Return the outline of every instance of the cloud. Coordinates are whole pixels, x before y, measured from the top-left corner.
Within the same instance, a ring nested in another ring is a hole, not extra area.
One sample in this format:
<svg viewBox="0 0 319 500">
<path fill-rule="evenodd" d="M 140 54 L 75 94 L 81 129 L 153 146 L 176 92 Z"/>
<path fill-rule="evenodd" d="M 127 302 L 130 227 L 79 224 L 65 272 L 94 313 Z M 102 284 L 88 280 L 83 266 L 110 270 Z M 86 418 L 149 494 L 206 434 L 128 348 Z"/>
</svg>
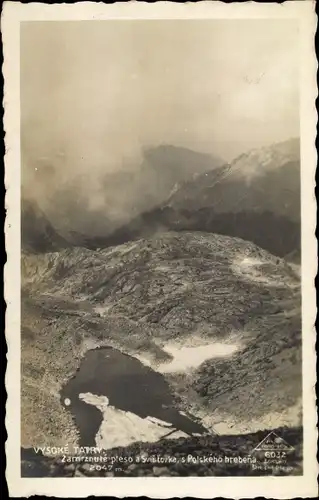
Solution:
<svg viewBox="0 0 319 500">
<path fill-rule="evenodd" d="M 49 194 L 42 190 L 42 196 L 52 195 L 55 183 L 75 182 L 95 206 L 92 196 L 98 196 L 99 175 L 116 170 L 120 167 L 134 168 L 141 163 L 141 148 L 152 145 L 173 144 L 219 155 L 227 159 L 234 157 L 248 149 L 297 135 L 299 129 L 298 80 L 298 39 L 297 22 L 284 20 L 238 20 L 119 21 L 37 22 L 23 23 L 21 30 L 21 124 L 23 180 L 39 197 L 39 190 L 33 174 L 43 172 L 40 186 L 50 170 Z"/>
</svg>

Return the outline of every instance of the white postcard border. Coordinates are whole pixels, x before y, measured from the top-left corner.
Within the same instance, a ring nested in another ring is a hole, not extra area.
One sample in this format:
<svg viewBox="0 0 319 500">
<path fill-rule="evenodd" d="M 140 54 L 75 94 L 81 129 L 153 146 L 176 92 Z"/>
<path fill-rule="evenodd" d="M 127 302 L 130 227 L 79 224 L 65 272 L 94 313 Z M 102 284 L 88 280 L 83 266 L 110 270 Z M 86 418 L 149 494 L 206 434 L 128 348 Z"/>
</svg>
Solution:
<svg viewBox="0 0 319 500">
<path fill-rule="evenodd" d="M 38 3 L 26 4 L 4 1 L 1 23 L 4 49 L 4 120 L 6 152 L 5 161 L 6 206 L 7 214 L 5 229 L 7 260 L 5 267 L 6 333 L 8 347 L 6 381 L 8 397 L 6 409 L 6 424 L 8 439 L 6 444 L 7 466 L 6 474 L 10 496 L 15 497 L 41 494 L 60 497 L 115 496 L 122 498 L 126 496 L 147 496 L 153 498 L 189 497 L 208 498 L 220 496 L 227 498 L 252 498 L 259 496 L 284 499 L 316 495 L 318 469 L 316 459 L 316 444 L 317 440 L 315 395 L 316 371 L 315 338 L 316 300 L 314 282 L 317 271 L 317 251 L 315 233 L 316 222 L 315 175 L 317 158 L 315 144 L 317 116 L 315 102 L 317 96 L 316 79 L 317 63 L 314 48 L 314 38 L 317 22 L 314 10 L 315 1 L 288 1 L 283 4 L 257 4 L 253 2 L 226 4 L 222 2 L 206 2 L 178 4 L 171 2 L 160 2 L 149 4 L 140 2 L 116 3 L 111 5 L 89 2 L 73 4 L 46 5 Z M 205 477 L 161 478 L 43 478 L 36 479 L 21 478 L 20 471 L 20 255 L 21 251 L 20 220 L 20 45 L 19 29 L 21 22 L 26 21 L 133 19 L 139 19 L 223 19 L 272 18 L 289 19 L 296 18 L 300 20 L 301 40 L 300 65 L 301 69 L 301 181 L 302 203 L 302 276 L 303 374 L 304 439 L 304 475 L 299 477 Z"/>
</svg>

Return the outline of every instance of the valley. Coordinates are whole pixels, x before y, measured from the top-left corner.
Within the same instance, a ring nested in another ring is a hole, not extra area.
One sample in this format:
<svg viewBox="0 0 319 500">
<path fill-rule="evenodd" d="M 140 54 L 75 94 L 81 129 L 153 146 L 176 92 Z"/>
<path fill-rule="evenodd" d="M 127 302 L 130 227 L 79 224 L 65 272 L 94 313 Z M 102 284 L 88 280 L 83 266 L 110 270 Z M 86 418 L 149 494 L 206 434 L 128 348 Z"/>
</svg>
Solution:
<svg viewBox="0 0 319 500">
<path fill-rule="evenodd" d="M 61 252 L 24 256 L 22 263 L 22 316 L 23 320 L 22 339 L 23 352 L 22 367 L 22 445 L 29 447 L 36 442 L 46 446 L 78 442 L 78 429 L 68 411 L 60 402 L 61 389 L 74 375 L 87 351 L 99 347 L 111 347 L 140 360 L 165 376 L 173 397 L 173 404 L 181 411 L 189 412 L 202 421 L 209 432 L 214 432 L 214 425 L 226 417 L 232 421 L 227 431 L 233 433 L 249 420 L 255 420 L 261 429 L 264 417 L 271 412 L 278 412 L 277 425 L 288 423 L 283 410 L 299 404 L 301 394 L 300 333 L 300 301 L 299 280 L 290 265 L 250 243 L 239 239 L 203 233 L 167 233 L 159 236 L 93 252 L 83 248 L 66 249 Z M 234 263 L 242 255 L 262 262 L 264 279 L 255 281 L 237 273 Z M 199 348 L 207 351 L 198 360 L 191 354 L 193 363 L 187 363 L 187 350 L 191 353 Z M 103 394 L 109 398 L 111 389 L 106 385 Z M 96 313 L 98 306 L 108 313 Z M 181 365 L 177 356 L 184 352 Z M 95 392 L 88 388 L 80 392 Z"/>
<path fill-rule="evenodd" d="M 104 234 L 80 233 L 86 227 L 59 226 L 57 215 L 27 201 L 22 204 L 21 310 L 22 314 L 22 409 L 21 444 L 25 454 L 35 446 L 100 446 L 108 450 L 118 447 L 128 450 L 138 444 L 144 449 L 162 442 L 168 447 L 198 442 L 198 450 L 216 436 L 233 440 L 273 429 L 302 429 L 300 242 L 298 142 L 292 140 L 243 155 L 229 165 L 220 166 L 219 160 L 178 148 L 164 147 L 144 152 L 144 162 L 134 178 L 123 173 L 112 177 L 115 189 L 125 185 L 125 178 L 137 190 L 144 175 L 159 175 L 161 161 L 173 171 L 163 182 L 157 197 L 152 193 L 136 210 L 125 209 L 131 214 L 124 225 L 107 210 Z M 183 170 L 180 161 L 188 157 L 189 169 Z"/>
</svg>

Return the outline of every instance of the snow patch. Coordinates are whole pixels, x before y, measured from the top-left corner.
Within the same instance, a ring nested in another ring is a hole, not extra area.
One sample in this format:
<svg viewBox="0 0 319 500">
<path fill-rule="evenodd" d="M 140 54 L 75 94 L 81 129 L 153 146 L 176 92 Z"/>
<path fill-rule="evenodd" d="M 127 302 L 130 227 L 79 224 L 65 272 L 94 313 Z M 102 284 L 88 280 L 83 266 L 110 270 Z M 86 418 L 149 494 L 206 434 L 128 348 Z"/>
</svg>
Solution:
<svg viewBox="0 0 319 500">
<path fill-rule="evenodd" d="M 241 267 L 244 268 L 249 269 L 249 268 L 262 265 L 264 263 L 262 260 L 246 256 L 246 257 L 243 258 L 240 263 Z"/>
<path fill-rule="evenodd" d="M 216 358 L 230 356 L 236 352 L 239 348 L 239 344 L 219 343 L 212 343 L 212 344 L 189 347 L 181 347 L 180 345 L 172 344 L 167 345 L 164 350 L 173 357 L 173 360 L 169 362 L 160 364 L 156 367 L 153 366 L 154 369 L 162 373 L 181 372 L 199 367 L 205 360 Z"/>
<path fill-rule="evenodd" d="M 151 422 L 161 426 L 168 427 L 172 427 L 172 424 L 168 422 L 166 422 L 162 420 L 155 417 L 147 416 L 146 418 Z"/>
<path fill-rule="evenodd" d="M 255 282 L 262 283 L 268 286 L 273 287 L 291 286 L 294 287 L 296 283 L 289 281 L 286 276 L 284 286 L 283 283 L 283 276 L 279 276 L 280 269 L 273 264 L 273 272 L 265 274 L 262 269 L 258 269 L 263 265 L 267 264 L 271 265 L 271 262 L 263 261 L 259 259 L 251 257 L 245 256 L 240 256 L 234 260 L 231 266 L 232 272 L 243 279 L 251 282 Z"/>
<path fill-rule="evenodd" d="M 102 317 L 106 315 L 109 310 L 111 309 L 112 305 L 107 305 L 101 306 L 95 306 L 94 308 L 94 312 L 98 314 Z"/>
<path fill-rule="evenodd" d="M 96 446 L 105 449 L 110 449 L 114 447 L 125 447 L 135 442 L 146 442 L 153 443 L 166 436 L 170 430 L 168 428 L 169 424 L 153 417 L 142 418 L 133 413 L 117 409 L 109 404 L 109 399 L 105 396 L 98 396 L 91 393 L 80 393 L 79 398 L 86 403 L 94 406 L 102 412 L 103 416 L 103 420 L 96 436 Z M 187 434 L 180 431 L 173 432 L 175 428 L 171 427 L 173 433 L 166 437 L 172 439 L 180 437 L 187 437 Z"/>
</svg>

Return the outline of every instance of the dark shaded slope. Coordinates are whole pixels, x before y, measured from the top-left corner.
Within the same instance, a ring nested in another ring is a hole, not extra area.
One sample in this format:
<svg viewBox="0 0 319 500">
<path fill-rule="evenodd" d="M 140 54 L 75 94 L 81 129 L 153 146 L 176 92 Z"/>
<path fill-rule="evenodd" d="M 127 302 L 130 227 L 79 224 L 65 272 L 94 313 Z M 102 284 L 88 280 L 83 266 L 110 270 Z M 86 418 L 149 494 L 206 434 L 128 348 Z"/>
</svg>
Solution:
<svg viewBox="0 0 319 500">
<path fill-rule="evenodd" d="M 144 150 L 144 161 L 142 165 L 142 172 L 146 172 L 150 170 L 157 172 L 159 176 L 164 175 L 168 189 L 172 189 L 175 182 L 182 181 L 193 176 L 216 168 L 225 162 L 219 157 L 203 153 L 186 148 L 169 145 L 161 145 L 161 146 L 149 148 Z"/>
<path fill-rule="evenodd" d="M 47 218 L 35 202 L 22 199 L 21 204 L 21 240 L 22 250 L 33 253 L 42 253 L 55 251 L 72 246 L 69 242 L 59 235 Z"/>
<path fill-rule="evenodd" d="M 300 261 L 300 224 L 292 221 L 285 217 L 277 216 L 270 211 L 260 212 L 252 212 L 246 211 L 234 213 L 216 213 L 208 206 L 195 211 L 185 209 L 175 210 L 170 207 L 163 207 L 142 215 L 105 238 L 98 238 L 86 239 L 85 246 L 92 249 L 122 244 L 129 241 L 148 237 L 158 232 L 171 231 L 190 231 L 214 233 L 234 236 L 250 241 L 272 253 L 281 257 L 285 257 L 292 252 L 295 262 Z"/>
<path fill-rule="evenodd" d="M 197 210 L 208 206 L 216 213 L 226 213 L 231 212 L 235 213 L 248 210 L 258 213 L 270 211 L 278 216 L 282 216 L 296 222 L 300 222 L 300 161 L 289 161 L 269 171 L 257 165 L 255 169 L 259 168 L 258 173 L 253 174 L 246 174 L 240 164 L 227 165 L 212 172 L 207 172 L 199 176 L 193 181 L 185 182 L 169 199 L 167 205 L 176 209 L 182 209 Z"/>
<path fill-rule="evenodd" d="M 261 169 L 251 177 L 239 168 L 244 168 L 238 160 L 234 165 L 227 165 L 201 175 L 176 187 L 166 204 L 144 213 L 112 233 L 108 238 L 92 239 L 88 244 L 93 248 L 120 244 L 129 240 L 147 237 L 158 232 L 170 230 L 175 231 L 200 231 L 223 234 L 241 238 L 252 242 L 272 253 L 281 257 L 292 256 L 295 262 L 300 261 L 301 240 L 300 207 L 300 161 L 290 161 L 271 169 Z"/>
</svg>

